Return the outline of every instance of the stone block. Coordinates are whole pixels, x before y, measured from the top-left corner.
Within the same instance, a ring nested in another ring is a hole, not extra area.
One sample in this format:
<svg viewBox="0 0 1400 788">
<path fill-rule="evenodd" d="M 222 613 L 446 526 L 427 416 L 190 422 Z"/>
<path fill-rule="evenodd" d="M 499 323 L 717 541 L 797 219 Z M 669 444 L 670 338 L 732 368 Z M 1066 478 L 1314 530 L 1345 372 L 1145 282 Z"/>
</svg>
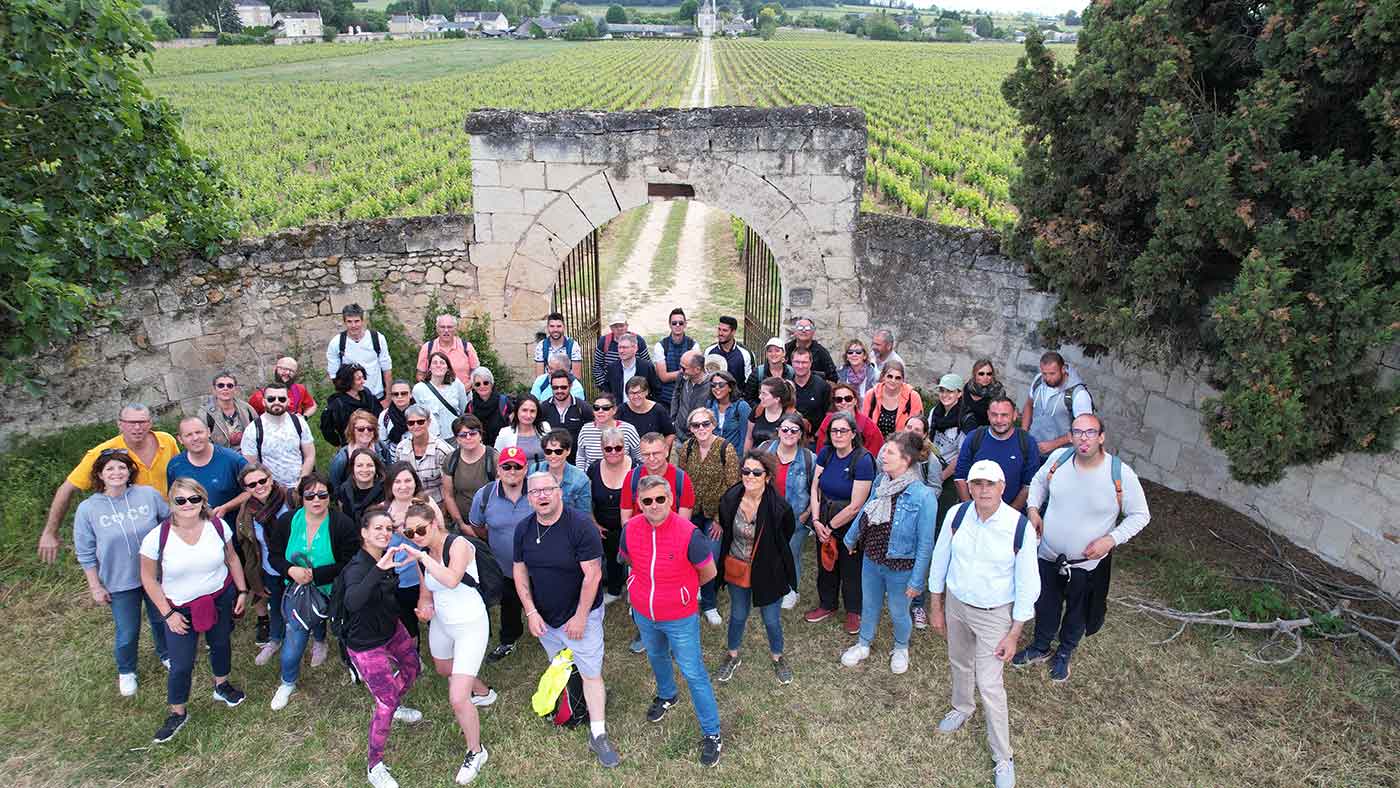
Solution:
<svg viewBox="0 0 1400 788">
<path fill-rule="evenodd" d="M 524 213 L 523 197 L 520 189 L 507 187 L 485 187 L 473 189 L 473 206 L 478 213 Z"/>
<path fill-rule="evenodd" d="M 629 171 L 610 170 L 604 173 L 617 204 L 619 212 L 625 212 L 647 204 L 648 200 L 646 179 L 638 174 L 633 174 Z"/>
<path fill-rule="evenodd" d="M 1168 471 L 1172 471 L 1176 469 L 1181 447 L 1181 442 L 1158 433 L 1154 441 L 1150 460 L 1156 465 Z"/>
<path fill-rule="evenodd" d="M 1266 526 L 1272 531 L 1285 537 L 1296 544 L 1310 548 L 1316 541 L 1321 524 L 1321 520 L 1314 508 L 1289 497 L 1277 496 L 1259 496 L 1253 503 L 1257 506 Z M 1236 507 L 1247 514 L 1253 515 L 1243 507 Z"/>
<path fill-rule="evenodd" d="M 1374 486 L 1384 459 L 1384 455 L 1367 453 L 1350 453 L 1342 456 L 1342 467 L 1347 476 L 1357 482 L 1367 486 Z"/>
<path fill-rule="evenodd" d="M 564 196 L 544 210 L 537 221 L 537 226 L 546 229 L 565 244 L 576 244 L 592 231 L 593 226 L 581 212 L 571 198 Z"/>
<path fill-rule="evenodd" d="M 491 214 L 491 243 L 496 244 L 519 244 L 527 232 L 534 224 L 535 219 L 534 215 L 519 212 L 511 213 L 502 212 Z"/>
<path fill-rule="evenodd" d="M 1356 527 L 1351 523 L 1341 518 L 1325 513 L 1321 519 L 1321 523 L 1312 543 L 1312 547 L 1322 556 L 1335 563 L 1343 562 L 1348 554 L 1356 532 Z"/>
<path fill-rule="evenodd" d="M 620 213 L 618 205 L 606 175 L 601 172 L 595 172 L 573 186 L 567 194 L 593 227 L 600 227 Z"/>
<path fill-rule="evenodd" d="M 435 265 L 428 267 L 425 273 L 425 283 L 434 285 L 443 284 L 445 281 L 445 271 L 440 266 Z"/>
<path fill-rule="evenodd" d="M 762 150 L 786 152 L 801 150 L 809 150 L 813 148 L 813 129 L 798 127 L 762 127 L 758 129 L 757 147 Z"/>
<path fill-rule="evenodd" d="M 217 371 L 210 367 L 196 367 L 192 368 L 177 368 L 169 370 L 163 375 L 165 396 L 169 399 L 176 400 L 203 396 L 208 394 L 211 378 Z"/>
<path fill-rule="evenodd" d="M 157 314 L 144 316 L 141 321 L 151 347 L 160 347 L 177 341 L 191 339 L 202 334 L 203 330 L 198 315 L 193 313 L 182 314 Z"/>
<path fill-rule="evenodd" d="M 502 186 L 500 162 L 493 160 L 473 160 L 471 171 L 471 181 L 473 188 Z"/>
<path fill-rule="evenodd" d="M 851 128 L 839 128 L 817 127 L 811 131 L 812 148 L 819 150 L 837 150 L 858 151 L 864 154 L 867 138 L 864 131 Z"/>
<path fill-rule="evenodd" d="M 506 276 L 505 283 L 506 287 L 527 290 L 535 292 L 549 292 L 552 288 L 556 278 L 556 266 L 552 266 L 542 261 L 522 255 L 518 255 L 512 260 Z"/>
<path fill-rule="evenodd" d="M 474 270 L 467 270 L 454 268 L 446 272 L 445 277 L 445 283 L 450 286 L 456 288 L 474 292 L 476 289 L 476 279 Z"/>
<path fill-rule="evenodd" d="M 1329 515 L 1346 521 L 1374 533 L 1378 533 L 1389 522 L 1393 521 L 1392 512 L 1376 505 L 1374 489 L 1357 484 L 1342 474 L 1327 470 L 1315 471 L 1309 497 L 1315 506 Z"/>
<path fill-rule="evenodd" d="M 1173 369 L 1168 377 L 1165 393 L 1168 399 L 1193 408 L 1196 404 L 1196 384 L 1194 379 L 1181 369 Z"/>
<path fill-rule="evenodd" d="M 522 240 L 517 250 L 518 254 L 555 268 L 573 249 L 573 244 L 556 236 L 543 226 L 535 223 Z M 534 287 L 529 289 L 543 290 L 553 285 L 552 277 L 545 287 Z"/>
<path fill-rule="evenodd" d="M 344 307 L 352 303 L 357 303 L 366 308 L 373 303 L 373 295 L 371 283 L 361 283 L 338 291 L 334 291 L 329 294 L 332 313 L 336 316 L 340 314 Z"/>
<path fill-rule="evenodd" d="M 1144 415 L 1145 424 L 1148 428 L 1188 444 L 1198 443 L 1203 435 L 1199 411 L 1174 402 L 1154 391 L 1148 397 Z"/>
<path fill-rule="evenodd" d="M 1400 503 L 1400 477 L 1395 476 L 1385 473 L 1379 473 L 1376 480 L 1376 490 L 1383 496 L 1393 502 Z"/>
<path fill-rule="evenodd" d="M 504 161 L 499 163 L 499 172 L 500 178 L 498 184 L 482 184 L 486 186 L 497 186 L 510 189 L 546 189 L 545 167 L 543 163 L 528 161 Z M 479 204 L 476 191 L 477 186 L 474 182 L 473 203 Z"/>
<path fill-rule="evenodd" d="M 847 279 L 854 278 L 856 274 L 855 259 L 847 257 L 830 256 L 823 258 L 824 269 L 827 275 L 834 278 Z"/>
<path fill-rule="evenodd" d="M 869 314 L 864 306 L 842 306 L 839 313 L 839 326 L 843 329 L 863 329 L 869 327 Z"/>
<path fill-rule="evenodd" d="M 159 379 L 161 375 L 170 369 L 171 364 L 167 353 L 156 353 L 142 352 L 133 356 L 123 367 L 122 374 L 127 384 L 137 384 L 144 383 Z"/>
<path fill-rule="evenodd" d="M 582 148 L 574 137 L 536 136 L 531 143 L 531 158 L 536 162 L 582 163 Z"/>
<path fill-rule="evenodd" d="M 470 138 L 471 155 L 473 162 L 484 160 L 521 160 L 528 159 L 530 154 L 530 142 L 527 137 L 521 136 L 494 135 L 489 136 L 475 135 Z"/>
<path fill-rule="evenodd" d="M 513 320 L 522 321 L 533 321 L 537 326 L 551 310 L 551 299 L 548 294 L 518 289 L 507 296 L 506 314 Z M 533 330 L 529 336 L 533 340 Z"/>
<path fill-rule="evenodd" d="M 813 175 L 810 180 L 811 186 L 811 197 L 814 201 L 822 203 L 832 203 L 855 200 L 856 184 L 852 179 L 843 176 L 821 175 Z"/>
<path fill-rule="evenodd" d="M 354 259 L 342 258 L 338 264 L 338 269 L 340 280 L 343 285 L 353 285 L 357 283 L 358 279 L 358 273 Z"/>
</svg>

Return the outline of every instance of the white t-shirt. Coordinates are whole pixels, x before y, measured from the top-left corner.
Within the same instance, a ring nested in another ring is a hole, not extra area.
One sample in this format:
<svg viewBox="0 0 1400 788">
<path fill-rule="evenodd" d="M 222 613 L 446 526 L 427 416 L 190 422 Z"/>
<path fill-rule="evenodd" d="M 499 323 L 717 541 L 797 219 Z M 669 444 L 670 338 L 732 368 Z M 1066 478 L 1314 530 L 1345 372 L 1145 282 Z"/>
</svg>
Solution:
<svg viewBox="0 0 1400 788">
<path fill-rule="evenodd" d="M 231 531 L 225 526 L 222 540 L 211 522 L 205 520 L 198 543 L 189 545 L 176 533 L 173 525 L 165 546 L 161 586 L 166 597 L 174 606 L 182 606 L 199 597 L 216 592 L 223 588 L 228 578 L 224 546 L 231 537 Z M 157 527 L 149 532 L 142 540 L 140 554 L 152 560 L 159 560 L 161 528 Z"/>
<path fill-rule="evenodd" d="M 258 461 L 268 468 L 274 480 L 285 487 L 294 487 L 300 479 L 303 459 L 302 446 L 312 444 L 314 440 L 309 424 L 303 416 L 291 414 L 282 417 L 280 425 L 274 425 L 270 416 L 263 414 L 245 430 L 240 447 L 241 453 L 251 460 Z M 301 428 L 300 439 L 292 419 L 299 420 Z M 261 431 L 263 438 L 259 457 L 257 438 Z"/>
<path fill-rule="evenodd" d="M 365 371 L 366 379 L 365 388 L 371 392 L 375 399 L 382 399 L 384 395 L 384 373 L 391 371 L 392 365 L 387 342 L 382 334 L 378 334 L 379 353 L 375 353 L 373 336 L 377 333 L 366 329 L 361 339 L 357 341 L 347 335 L 343 357 L 344 362 L 359 364 Z M 331 337 L 327 347 L 327 374 L 332 380 L 341 366 L 340 331 Z"/>
</svg>

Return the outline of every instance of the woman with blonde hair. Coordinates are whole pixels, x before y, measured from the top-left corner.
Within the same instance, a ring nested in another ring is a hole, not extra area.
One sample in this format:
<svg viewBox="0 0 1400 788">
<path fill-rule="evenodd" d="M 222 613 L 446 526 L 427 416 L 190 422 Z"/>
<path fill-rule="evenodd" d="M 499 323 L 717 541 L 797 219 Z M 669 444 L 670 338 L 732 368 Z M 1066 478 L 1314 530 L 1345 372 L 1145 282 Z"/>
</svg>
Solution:
<svg viewBox="0 0 1400 788">
<path fill-rule="evenodd" d="M 866 418 L 875 423 L 882 436 L 887 438 L 895 432 L 902 431 L 909 420 L 920 418 L 923 412 L 923 403 L 920 395 L 905 379 L 905 368 L 902 362 L 892 358 L 884 364 L 879 382 L 864 395 L 862 411 Z"/>
<path fill-rule="evenodd" d="M 863 397 L 878 380 L 875 365 L 871 362 L 868 350 L 860 339 L 852 339 L 847 344 L 845 350 L 845 362 L 837 374 L 837 382 L 847 384 L 855 388 L 858 397 Z"/>
<path fill-rule="evenodd" d="M 723 536 L 723 531 L 717 520 L 721 496 L 739 480 L 739 462 L 735 447 L 718 435 L 716 415 L 710 408 L 696 408 L 690 413 L 687 425 L 692 437 L 680 448 L 678 466 L 690 478 L 695 494 L 695 503 L 691 519 L 709 542 L 712 554 L 719 560 Z M 710 624 L 717 626 L 723 622 L 717 608 L 718 579 L 702 584 L 699 593 L 700 609 Z"/>
</svg>

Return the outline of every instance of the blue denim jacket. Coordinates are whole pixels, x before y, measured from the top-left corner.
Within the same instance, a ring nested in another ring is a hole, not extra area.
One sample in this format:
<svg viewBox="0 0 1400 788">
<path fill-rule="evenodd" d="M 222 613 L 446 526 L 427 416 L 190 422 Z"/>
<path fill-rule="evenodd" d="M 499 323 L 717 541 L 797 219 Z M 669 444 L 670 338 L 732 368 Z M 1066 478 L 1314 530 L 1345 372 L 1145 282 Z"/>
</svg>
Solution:
<svg viewBox="0 0 1400 788">
<path fill-rule="evenodd" d="M 748 402 L 738 399 L 731 402 L 725 413 L 724 426 L 720 433 L 721 437 L 732 446 L 738 454 L 742 455 L 749 422 L 749 417 L 752 410 Z M 707 404 L 710 410 L 715 413 L 718 421 L 718 405 L 714 399 L 710 399 Z"/>
<path fill-rule="evenodd" d="M 907 486 L 896 502 L 886 556 L 890 558 L 914 559 L 915 563 L 909 579 L 909 586 L 919 592 L 925 591 L 933 550 L 937 520 L 938 496 L 934 490 L 920 483 Z M 865 515 L 872 507 L 876 499 L 876 492 L 887 477 L 880 472 L 873 483 L 870 498 L 862 512 L 853 523 L 844 540 L 847 550 L 853 550 L 859 538 Z"/>
<path fill-rule="evenodd" d="M 784 498 L 792 509 L 796 517 L 800 518 L 801 514 L 807 510 L 810 504 L 811 476 L 808 472 L 808 468 L 815 470 L 815 456 L 809 448 L 801 447 L 789 468 Z M 770 440 L 758 448 L 762 451 L 776 455 L 777 440 Z M 799 522 L 798 527 L 811 527 Z"/>
<path fill-rule="evenodd" d="M 592 516 L 592 491 L 591 482 L 587 474 L 572 464 L 565 463 L 564 478 L 560 485 L 562 499 L 565 506 L 588 517 Z M 538 460 L 531 463 L 527 471 L 527 475 L 542 471 L 548 471 L 547 461 Z"/>
</svg>

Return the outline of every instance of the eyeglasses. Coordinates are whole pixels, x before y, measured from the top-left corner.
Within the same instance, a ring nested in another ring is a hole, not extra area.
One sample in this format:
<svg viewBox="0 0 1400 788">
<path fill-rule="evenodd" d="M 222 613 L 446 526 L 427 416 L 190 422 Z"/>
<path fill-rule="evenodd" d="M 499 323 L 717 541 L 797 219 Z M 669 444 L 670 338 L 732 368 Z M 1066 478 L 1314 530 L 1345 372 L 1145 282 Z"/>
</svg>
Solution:
<svg viewBox="0 0 1400 788">
<path fill-rule="evenodd" d="M 411 538 L 428 535 L 429 525 L 425 524 L 416 528 L 406 525 L 403 527 L 402 532 L 405 537 Z"/>
<path fill-rule="evenodd" d="M 779 427 L 779 432 L 783 434 L 799 434 L 802 432 L 801 428 L 796 427 L 792 426 Z"/>
<path fill-rule="evenodd" d="M 324 490 L 319 492 L 309 492 L 302 495 L 303 499 L 310 500 L 325 500 L 330 498 L 330 493 Z"/>
<path fill-rule="evenodd" d="M 284 403 L 288 402 L 289 397 L 285 396 L 265 396 L 265 402 L 270 403 Z"/>
<path fill-rule="evenodd" d="M 843 435 L 853 432 L 849 427 L 829 427 L 829 435 Z"/>
<path fill-rule="evenodd" d="M 408 419 L 406 422 L 408 426 L 419 426 L 426 425 L 429 421 L 425 419 Z"/>
<path fill-rule="evenodd" d="M 367 432 L 372 433 L 378 429 L 374 426 L 368 425 L 359 425 L 354 428 L 354 431 L 357 433 Z"/>
<path fill-rule="evenodd" d="M 711 383 L 711 387 L 713 388 L 728 387 L 729 384 L 725 381 L 715 381 Z"/>
<path fill-rule="evenodd" d="M 543 453 L 547 455 L 560 456 L 567 454 L 567 450 L 555 447 L 557 448 L 547 448 L 543 449 Z"/>
<path fill-rule="evenodd" d="M 265 485 L 270 481 L 270 477 L 264 477 L 254 480 L 244 480 L 244 488 L 250 490 Z"/>
<path fill-rule="evenodd" d="M 529 491 L 530 495 L 538 497 L 545 497 L 562 488 L 558 486 L 551 486 L 549 487 L 545 487 L 533 489 Z"/>
<path fill-rule="evenodd" d="M 598 403 L 593 405 L 593 409 L 596 411 L 608 411 L 613 410 L 615 406 L 611 404 L 605 403 Z"/>
<path fill-rule="evenodd" d="M 689 427 L 694 430 L 712 428 L 714 423 L 708 420 L 703 421 L 690 422 Z"/>
<path fill-rule="evenodd" d="M 216 383 L 214 385 L 216 389 L 225 390 L 232 389 L 236 388 L 237 383 Z"/>
<path fill-rule="evenodd" d="M 606 453 L 619 453 L 625 451 L 624 447 L 620 445 L 615 445 L 613 446 L 606 446 L 602 447 L 602 451 Z"/>
<path fill-rule="evenodd" d="M 844 396 L 833 396 L 833 402 L 840 403 L 846 403 L 853 402 L 856 397 L 849 395 Z"/>
<path fill-rule="evenodd" d="M 480 430 L 468 428 L 456 433 L 456 437 L 463 438 L 479 436 L 481 434 Z"/>
<path fill-rule="evenodd" d="M 134 425 L 151 424 L 151 419 L 119 419 L 119 422 L 123 424 Z"/>
<path fill-rule="evenodd" d="M 477 381 L 472 384 L 474 388 L 475 387 L 489 387 L 494 384 L 488 381 Z"/>
<path fill-rule="evenodd" d="M 524 469 L 523 465 L 515 463 L 503 463 L 499 466 L 501 470 L 510 471 L 518 471 Z"/>
<path fill-rule="evenodd" d="M 660 496 L 639 498 L 639 502 L 644 506 L 648 506 L 660 504 L 666 504 L 668 501 L 668 497 L 664 495 Z"/>
<path fill-rule="evenodd" d="M 760 477 L 765 475 L 766 471 L 760 468 L 757 469 L 753 468 L 745 468 L 740 471 L 741 475 L 745 475 L 755 477 Z"/>
<path fill-rule="evenodd" d="M 888 374 L 884 377 L 888 380 L 898 382 L 904 379 L 902 375 L 892 374 Z"/>
<path fill-rule="evenodd" d="M 1071 435 L 1075 438 L 1087 438 L 1091 439 L 1096 437 L 1100 434 L 1100 430 L 1093 428 L 1088 429 L 1071 429 Z"/>
<path fill-rule="evenodd" d="M 197 505 L 203 502 L 204 498 L 199 495 L 192 495 L 190 496 L 177 496 L 172 499 L 175 504 L 183 506 L 188 504 L 193 505 Z"/>
<path fill-rule="evenodd" d="M 411 396 L 411 391 L 394 391 L 390 393 L 392 397 L 406 397 Z"/>
</svg>

